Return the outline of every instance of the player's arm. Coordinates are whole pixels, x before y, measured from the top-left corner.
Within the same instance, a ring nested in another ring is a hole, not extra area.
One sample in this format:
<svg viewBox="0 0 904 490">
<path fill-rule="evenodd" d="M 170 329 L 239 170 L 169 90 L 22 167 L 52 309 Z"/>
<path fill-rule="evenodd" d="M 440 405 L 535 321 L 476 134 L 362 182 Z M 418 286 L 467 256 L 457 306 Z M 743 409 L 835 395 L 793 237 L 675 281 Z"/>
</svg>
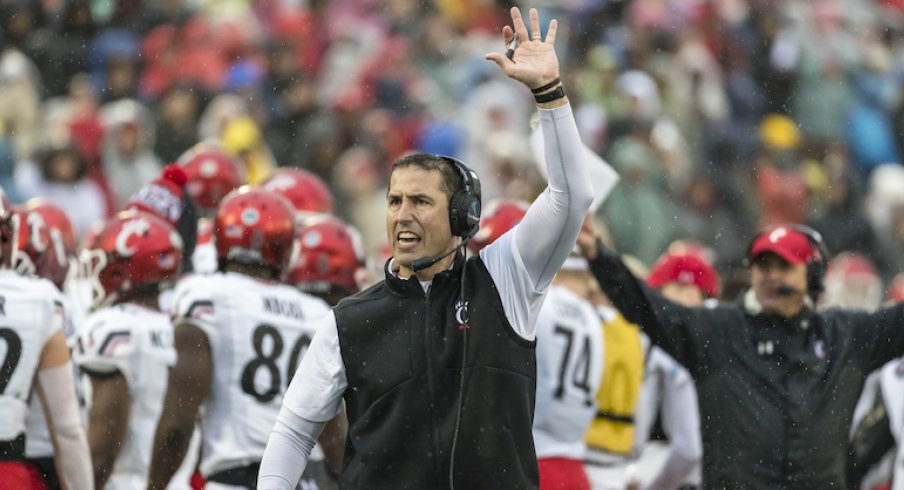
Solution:
<svg viewBox="0 0 904 490">
<path fill-rule="evenodd" d="M 109 373 L 94 373 L 90 372 L 92 392 L 92 402 L 89 418 L 88 440 L 93 463 L 95 484 L 99 488 L 103 488 L 112 472 L 113 468 L 127 431 L 130 407 L 130 400 L 127 381 L 119 371 Z"/>
<path fill-rule="evenodd" d="M 35 383 L 50 431 L 54 452 L 55 463 L 63 488 L 73 490 L 94 488 L 94 484 L 89 450 L 79 413 L 79 406 L 76 398 L 72 364 L 65 336 L 62 330 L 57 330 L 48 340 L 43 350 Z"/>
<path fill-rule="evenodd" d="M 666 488 L 684 480 L 702 458 L 702 445 L 697 394 L 691 378 L 677 362 L 662 351 L 654 347 L 650 354 L 667 357 L 666 363 L 673 365 L 663 377 L 661 415 L 664 430 L 669 439 L 669 450 L 665 461 L 659 471 L 644 488 L 651 489 Z"/>
<path fill-rule="evenodd" d="M 188 321 L 182 321 L 176 324 L 174 332 L 177 360 L 170 372 L 167 392 L 154 440 L 148 487 L 150 489 L 164 489 L 183 461 L 191 438 L 198 409 L 206 398 L 210 390 L 212 377 L 212 360 L 209 340 L 205 332 L 199 327 Z"/>
<path fill-rule="evenodd" d="M 347 433 L 348 429 L 348 421 L 344 408 L 340 413 L 324 426 L 323 431 L 318 439 L 324 453 L 326 463 L 330 471 L 335 474 L 339 474 L 342 470 L 344 453 Z"/>
</svg>

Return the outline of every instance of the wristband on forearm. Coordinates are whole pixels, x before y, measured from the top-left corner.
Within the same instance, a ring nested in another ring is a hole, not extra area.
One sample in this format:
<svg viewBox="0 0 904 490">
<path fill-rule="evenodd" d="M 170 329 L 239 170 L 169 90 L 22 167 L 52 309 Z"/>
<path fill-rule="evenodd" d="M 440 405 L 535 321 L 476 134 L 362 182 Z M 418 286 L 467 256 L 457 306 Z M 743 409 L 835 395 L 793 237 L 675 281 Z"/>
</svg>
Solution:
<svg viewBox="0 0 904 490">
<path fill-rule="evenodd" d="M 551 89 L 557 85 L 561 83 L 561 79 L 557 77 L 557 78 L 548 83 L 536 88 L 531 89 L 532 94 L 536 95 L 541 94 Z"/>
<path fill-rule="evenodd" d="M 551 102 L 557 100 L 566 96 L 564 85 L 560 84 L 553 90 L 537 95 L 536 93 L 534 96 L 536 103 L 544 103 Z"/>
</svg>

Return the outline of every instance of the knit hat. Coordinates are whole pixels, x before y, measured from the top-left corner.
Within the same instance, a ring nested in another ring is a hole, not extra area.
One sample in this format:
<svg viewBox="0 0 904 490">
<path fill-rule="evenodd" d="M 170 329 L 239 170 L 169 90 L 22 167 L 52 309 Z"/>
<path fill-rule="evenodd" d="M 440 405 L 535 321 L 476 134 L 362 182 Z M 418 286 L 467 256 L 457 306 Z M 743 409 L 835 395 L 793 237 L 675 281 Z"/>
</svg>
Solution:
<svg viewBox="0 0 904 490">
<path fill-rule="evenodd" d="M 183 211 L 183 201 L 184 187 L 187 181 L 187 176 L 185 172 L 180 166 L 172 164 L 165 167 L 160 176 L 146 185 L 135 195 L 129 201 L 126 206 L 127 209 L 135 209 L 152 213 L 177 226 Z"/>
<path fill-rule="evenodd" d="M 183 242 L 183 273 L 191 272 L 193 268 L 191 259 L 197 242 L 198 220 L 198 214 L 195 205 L 190 197 L 185 191 L 188 178 L 186 173 L 180 165 L 171 164 L 163 168 L 160 176 L 146 185 L 134 195 L 126 205 L 126 209 L 134 209 L 151 213 L 171 223 L 177 230 Z"/>
<path fill-rule="evenodd" d="M 693 253 L 681 254 L 666 253 L 659 258 L 646 279 L 649 286 L 658 289 L 669 283 L 677 283 L 696 286 L 708 297 L 717 297 L 719 290 L 718 277 L 713 267 L 701 257 Z"/>
</svg>

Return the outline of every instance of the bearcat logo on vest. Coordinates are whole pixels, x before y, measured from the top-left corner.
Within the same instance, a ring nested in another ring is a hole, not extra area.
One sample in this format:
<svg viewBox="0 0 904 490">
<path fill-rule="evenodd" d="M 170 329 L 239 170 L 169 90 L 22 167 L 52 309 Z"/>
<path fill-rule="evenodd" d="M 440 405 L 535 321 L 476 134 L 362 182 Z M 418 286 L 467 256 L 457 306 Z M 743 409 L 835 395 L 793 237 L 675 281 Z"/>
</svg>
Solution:
<svg viewBox="0 0 904 490">
<path fill-rule="evenodd" d="M 456 302 L 456 307 L 455 318 L 459 325 L 459 330 L 464 330 L 469 328 L 468 320 L 469 322 L 468 308 L 469 302 L 460 300 Z"/>
</svg>

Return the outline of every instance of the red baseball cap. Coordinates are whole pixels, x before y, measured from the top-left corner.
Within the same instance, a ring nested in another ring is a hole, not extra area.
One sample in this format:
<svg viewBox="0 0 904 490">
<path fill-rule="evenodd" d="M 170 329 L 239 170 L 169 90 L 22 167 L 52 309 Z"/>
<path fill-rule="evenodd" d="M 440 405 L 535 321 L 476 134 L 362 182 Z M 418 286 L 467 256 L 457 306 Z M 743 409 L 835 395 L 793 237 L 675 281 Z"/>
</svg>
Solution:
<svg viewBox="0 0 904 490">
<path fill-rule="evenodd" d="M 777 255 L 792 265 L 809 263 L 818 255 L 818 251 L 813 245 L 807 235 L 791 227 L 779 226 L 767 232 L 762 233 L 756 238 L 751 246 L 748 258 L 751 262 L 764 253 L 770 252 Z"/>
<path fill-rule="evenodd" d="M 716 297 L 719 292 L 719 282 L 718 277 L 714 269 L 708 262 L 698 255 L 689 253 L 685 254 L 672 254 L 666 253 L 659 258 L 648 275 L 646 280 L 649 286 L 656 289 L 662 288 L 665 284 L 676 282 L 682 284 L 693 285 L 697 287 L 708 297 Z"/>
</svg>

